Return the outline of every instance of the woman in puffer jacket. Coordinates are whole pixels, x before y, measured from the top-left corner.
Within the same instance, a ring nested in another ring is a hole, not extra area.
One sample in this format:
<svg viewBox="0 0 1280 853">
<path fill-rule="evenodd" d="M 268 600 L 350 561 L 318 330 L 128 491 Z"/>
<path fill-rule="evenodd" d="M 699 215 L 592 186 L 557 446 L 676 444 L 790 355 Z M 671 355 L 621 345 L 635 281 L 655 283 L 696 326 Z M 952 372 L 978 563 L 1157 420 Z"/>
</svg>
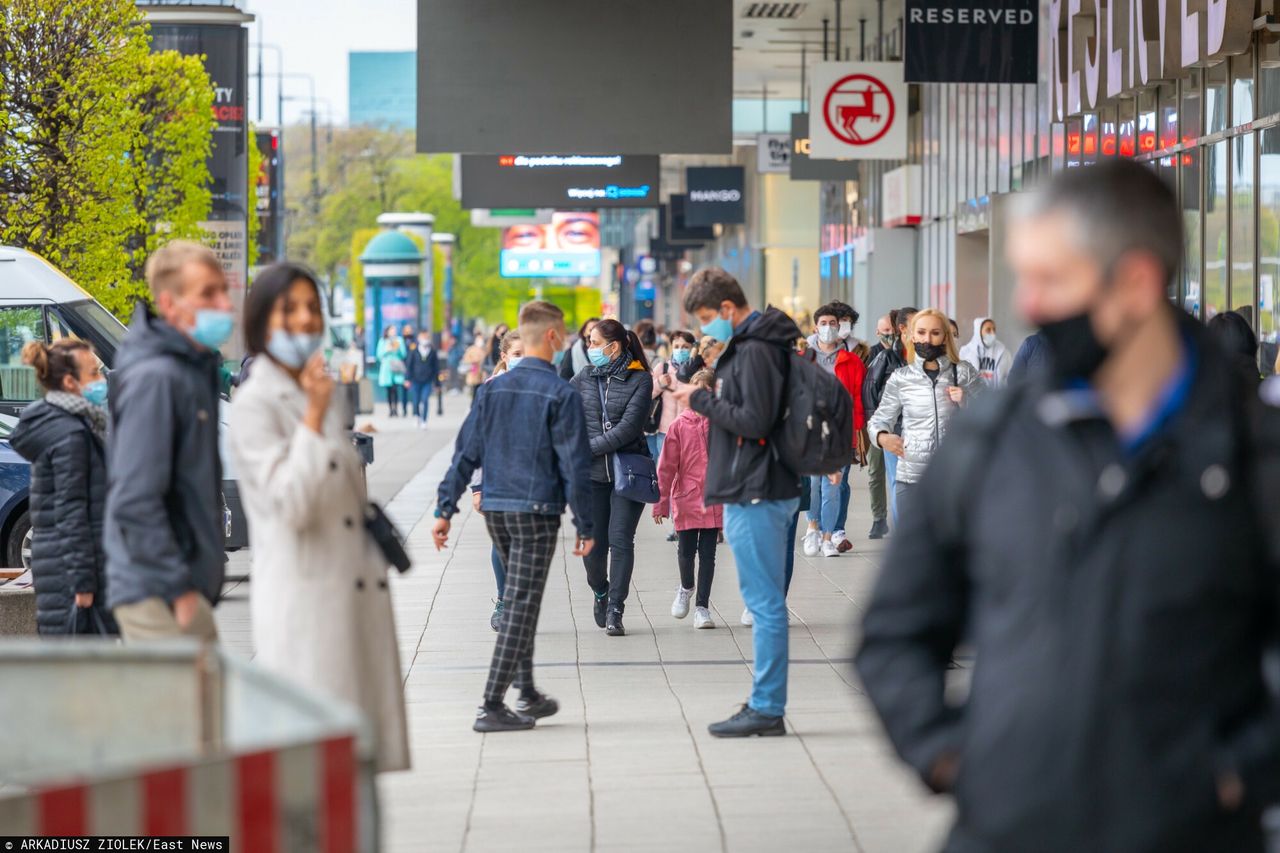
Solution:
<svg viewBox="0 0 1280 853">
<path fill-rule="evenodd" d="M 914 315 L 905 354 L 908 363 L 893 373 L 886 384 L 881 401 L 869 425 L 869 433 L 880 447 L 899 458 L 895 490 L 900 514 L 909 506 L 911 492 L 946 433 L 949 421 L 955 412 L 986 387 L 977 369 L 959 358 L 948 318 L 936 309 L 927 309 Z M 900 415 L 903 423 L 902 436 L 894 435 L 893 429 Z"/>
<path fill-rule="evenodd" d="M 652 375 L 639 338 L 615 320 L 607 319 L 594 326 L 590 334 L 588 356 L 593 366 L 577 373 L 572 383 L 581 395 L 593 459 L 591 465 L 594 548 L 584 559 L 588 581 L 595 595 L 594 614 L 596 623 L 611 636 L 625 635 L 622 618 L 634 564 L 634 538 L 644 504 L 623 497 L 614 490 L 612 467 L 615 453 L 650 455 L 644 429 L 652 399 Z"/>
</svg>

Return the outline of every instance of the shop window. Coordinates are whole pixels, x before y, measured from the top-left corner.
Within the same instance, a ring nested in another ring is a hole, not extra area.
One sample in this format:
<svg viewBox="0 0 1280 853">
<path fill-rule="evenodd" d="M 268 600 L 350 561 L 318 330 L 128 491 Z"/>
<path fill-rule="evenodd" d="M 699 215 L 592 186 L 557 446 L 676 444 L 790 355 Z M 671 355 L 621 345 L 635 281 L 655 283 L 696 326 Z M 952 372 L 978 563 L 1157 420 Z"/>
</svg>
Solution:
<svg viewBox="0 0 1280 853">
<path fill-rule="evenodd" d="M 1203 135 L 1203 109 L 1204 105 L 1202 69 L 1193 69 L 1179 84 L 1181 106 L 1179 112 L 1179 129 L 1183 143 L 1191 143 Z"/>
<path fill-rule="evenodd" d="M 1272 33 L 1264 30 L 1258 34 L 1258 106 L 1257 113 L 1260 118 L 1280 113 L 1280 34 Z"/>
<path fill-rule="evenodd" d="M 1024 113 L 1024 87 L 1017 85 L 1006 86 L 1008 93 L 1008 109 L 1010 125 L 1008 138 L 1010 147 L 1008 160 L 1009 184 L 1008 189 L 1015 191 L 1022 188 L 1023 165 L 1025 160 L 1029 158 L 1029 152 L 1025 152 L 1023 147 L 1024 133 L 1023 125 Z"/>
<path fill-rule="evenodd" d="M 1010 191 L 1011 164 L 1013 140 L 1012 121 L 1014 112 L 1012 87 L 1007 85 L 995 85 L 993 88 L 998 99 L 994 117 L 997 124 L 997 142 L 995 155 L 996 159 L 997 179 L 994 188 L 995 192 L 1006 193 Z"/>
<path fill-rule="evenodd" d="M 1228 248 L 1229 239 L 1228 228 L 1228 142 L 1224 140 L 1203 149 L 1206 153 L 1204 166 L 1206 180 L 1205 211 L 1203 219 L 1204 271 L 1204 319 L 1208 319 L 1227 308 Z"/>
<path fill-rule="evenodd" d="M 1118 155 L 1118 133 L 1116 123 L 1117 113 L 1115 107 L 1100 109 L 1098 113 L 1098 129 L 1097 156 L 1099 160 L 1111 159 Z"/>
<path fill-rule="evenodd" d="M 1066 125 L 1061 123 L 1055 123 L 1050 126 L 1051 147 L 1051 166 L 1053 173 L 1065 168 L 1066 148 Z"/>
<path fill-rule="evenodd" d="M 1117 135 L 1117 152 L 1120 157 L 1133 158 L 1136 153 L 1136 99 L 1128 99 L 1120 102 L 1118 106 Z"/>
<path fill-rule="evenodd" d="M 1229 62 L 1231 78 L 1231 126 L 1239 126 L 1253 121 L 1255 117 L 1254 102 L 1254 84 L 1253 53 L 1251 52 L 1231 57 Z"/>
<path fill-rule="evenodd" d="M 1156 94 L 1153 90 L 1140 93 L 1138 100 L 1138 116 L 1137 155 L 1147 155 L 1159 148 L 1157 129 L 1157 107 Z"/>
<path fill-rule="evenodd" d="M 1223 130 L 1227 127 L 1228 113 L 1228 63 L 1224 61 L 1205 69 L 1205 133 L 1210 134 Z"/>
<path fill-rule="evenodd" d="M 1179 201 L 1181 205 L 1185 239 L 1181 275 L 1181 301 L 1184 309 L 1195 316 L 1200 316 L 1203 299 L 1203 276 L 1201 246 L 1202 217 L 1201 202 L 1202 197 L 1200 159 L 1202 148 L 1195 148 L 1182 153 L 1179 171 Z"/>
<path fill-rule="evenodd" d="M 1259 206 L 1257 235 L 1258 261 L 1257 329 L 1261 345 L 1261 365 L 1264 373 L 1272 374 L 1280 344 L 1280 314 L 1277 310 L 1277 304 L 1280 300 L 1280 126 L 1262 130 L 1258 137 L 1259 152 L 1258 167 Z"/>
<path fill-rule="evenodd" d="M 1255 245 L 1254 211 L 1256 198 L 1256 188 L 1254 178 L 1254 136 L 1251 132 L 1228 140 L 1232 148 L 1230 189 L 1231 195 L 1231 232 L 1230 251 L 1231 263 L 1230 286 L 1230 308 L 1244 314 L 1254 325 Z"/>
<path fill-rule="evenodd" d="M 1157 93 L 1157 115 L 1156 140 L 1157 148 L 1162 149 L 1170 147 L 1177 144 L 1179 140 L 1178 125 L 1178 109 L 1179 103 L 1176 83 L 1167 83 L 1159 86 Z"/>
</svg>

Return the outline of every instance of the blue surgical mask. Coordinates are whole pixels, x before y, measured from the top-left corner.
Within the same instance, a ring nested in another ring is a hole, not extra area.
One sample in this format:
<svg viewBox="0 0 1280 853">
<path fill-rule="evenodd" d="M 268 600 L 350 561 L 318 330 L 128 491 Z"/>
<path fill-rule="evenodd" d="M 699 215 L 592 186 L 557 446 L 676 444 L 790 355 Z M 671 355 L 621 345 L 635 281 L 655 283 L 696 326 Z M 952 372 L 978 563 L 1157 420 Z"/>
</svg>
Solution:
<svg viewBox="0 0 1280 853">
<path fill-rule="evenodd" d="M 688 362 L 692 351 L 685 349 L 673 350 L 672 357 L 673 361 L 677 364 L 684 364 Z"/>
<path fill-rule="evenodd" d="M 563 361 L 565 354 L 564 350 L 556 350 L 553 355 L 552 360 L 552 364 L 558 367 Z"/>
<path fill-rule="evenodd" d="M 320 347 L 322 342 L 322 336 L 318 334 L 300 333 L 290 333 L 283 330 L 275 330 L 271 335 L 266 347 L 267 353 L 275 360 L 286 367 L 299 371 Z"/>
<path fill-rule="evenodd" d="M 190 333 L 191 338 L 201 345 L 212 350 L 217 350 L 229 340 L 234 330 L 235 318 L 233 312 L 208 309 L 201 309 L 196 312 L 195 325 Z"/>
<path fill-rule="evenodd" d="M 522 355 L 521 357 L 509 357 L 507 360 L 507 365 L 508 369 L 513 369 L 518 366 L 523 359 Z"/>
<path fill-rule="evenodd" d="M 108 396 L 108 384 L 104 378 L 84 386 L 81 391 L 81 394 L 84 399 L 95 406 L 104 407 L 106 404 Z"/>
<path fill-rule="evenodd" d="M 711 322 L 700 327 L 703 334 L 711 336 L 721 343 L 727 342 L 733 336 L 733 324 L 727 319 L 718 316 Z"/>
<path fill-rule="evenodd" d="M 598 368 L 602 368 L 608 365 L 611 361 L 602 348 L 598 348 L 592 347 L 587 349 L 587 356 L 592 365 Z"/>
</svg>

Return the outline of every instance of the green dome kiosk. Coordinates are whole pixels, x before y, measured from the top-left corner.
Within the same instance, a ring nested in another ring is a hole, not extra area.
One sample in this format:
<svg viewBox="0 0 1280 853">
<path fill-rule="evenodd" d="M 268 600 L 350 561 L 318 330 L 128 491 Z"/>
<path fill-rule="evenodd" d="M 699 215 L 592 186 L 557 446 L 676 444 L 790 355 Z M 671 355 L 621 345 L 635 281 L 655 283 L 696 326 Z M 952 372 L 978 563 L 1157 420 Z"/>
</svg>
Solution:
<svg viewBox="0 0 1280 853">
<path fill-rule="evenodd" d="M 364 319 L 366 359 L 369 363 L 374 360 L 378 343 L 388 326 L 394 326 L 398 331 L 407 324 L 418 330 L 422 324 L 420 287 L 424 255 L 416 243 L 406 234 L 393 230 L 386 230 L 374 237 L 366 246 L 359 259 L 366 283 Z"/>
</svg>

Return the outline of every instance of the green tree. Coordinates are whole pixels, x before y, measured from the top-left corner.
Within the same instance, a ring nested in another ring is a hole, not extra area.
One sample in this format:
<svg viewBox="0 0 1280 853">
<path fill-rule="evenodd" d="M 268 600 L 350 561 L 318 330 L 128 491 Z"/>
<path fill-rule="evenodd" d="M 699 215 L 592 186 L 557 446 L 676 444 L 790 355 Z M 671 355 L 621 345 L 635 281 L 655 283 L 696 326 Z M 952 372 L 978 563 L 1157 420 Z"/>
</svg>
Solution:
<svg viewBox="0 0 1280 853">
<path fill-rule="evenodd" d="M 257 144 L 256 125 L 249 123 L 247 133 L 248 138 L 247 163 L 248 178 L 247 182 L 248 192 L 246 203 L 248 210 L 246 240 L 247 244 L 246 249 L 247 265 L 250 270 L 257 265 L 259 257 L 259 236 L 261 229 L 261 220 L 256 207 L 258 184 L 263 165 L 262 153 Z"/>
</svg>

